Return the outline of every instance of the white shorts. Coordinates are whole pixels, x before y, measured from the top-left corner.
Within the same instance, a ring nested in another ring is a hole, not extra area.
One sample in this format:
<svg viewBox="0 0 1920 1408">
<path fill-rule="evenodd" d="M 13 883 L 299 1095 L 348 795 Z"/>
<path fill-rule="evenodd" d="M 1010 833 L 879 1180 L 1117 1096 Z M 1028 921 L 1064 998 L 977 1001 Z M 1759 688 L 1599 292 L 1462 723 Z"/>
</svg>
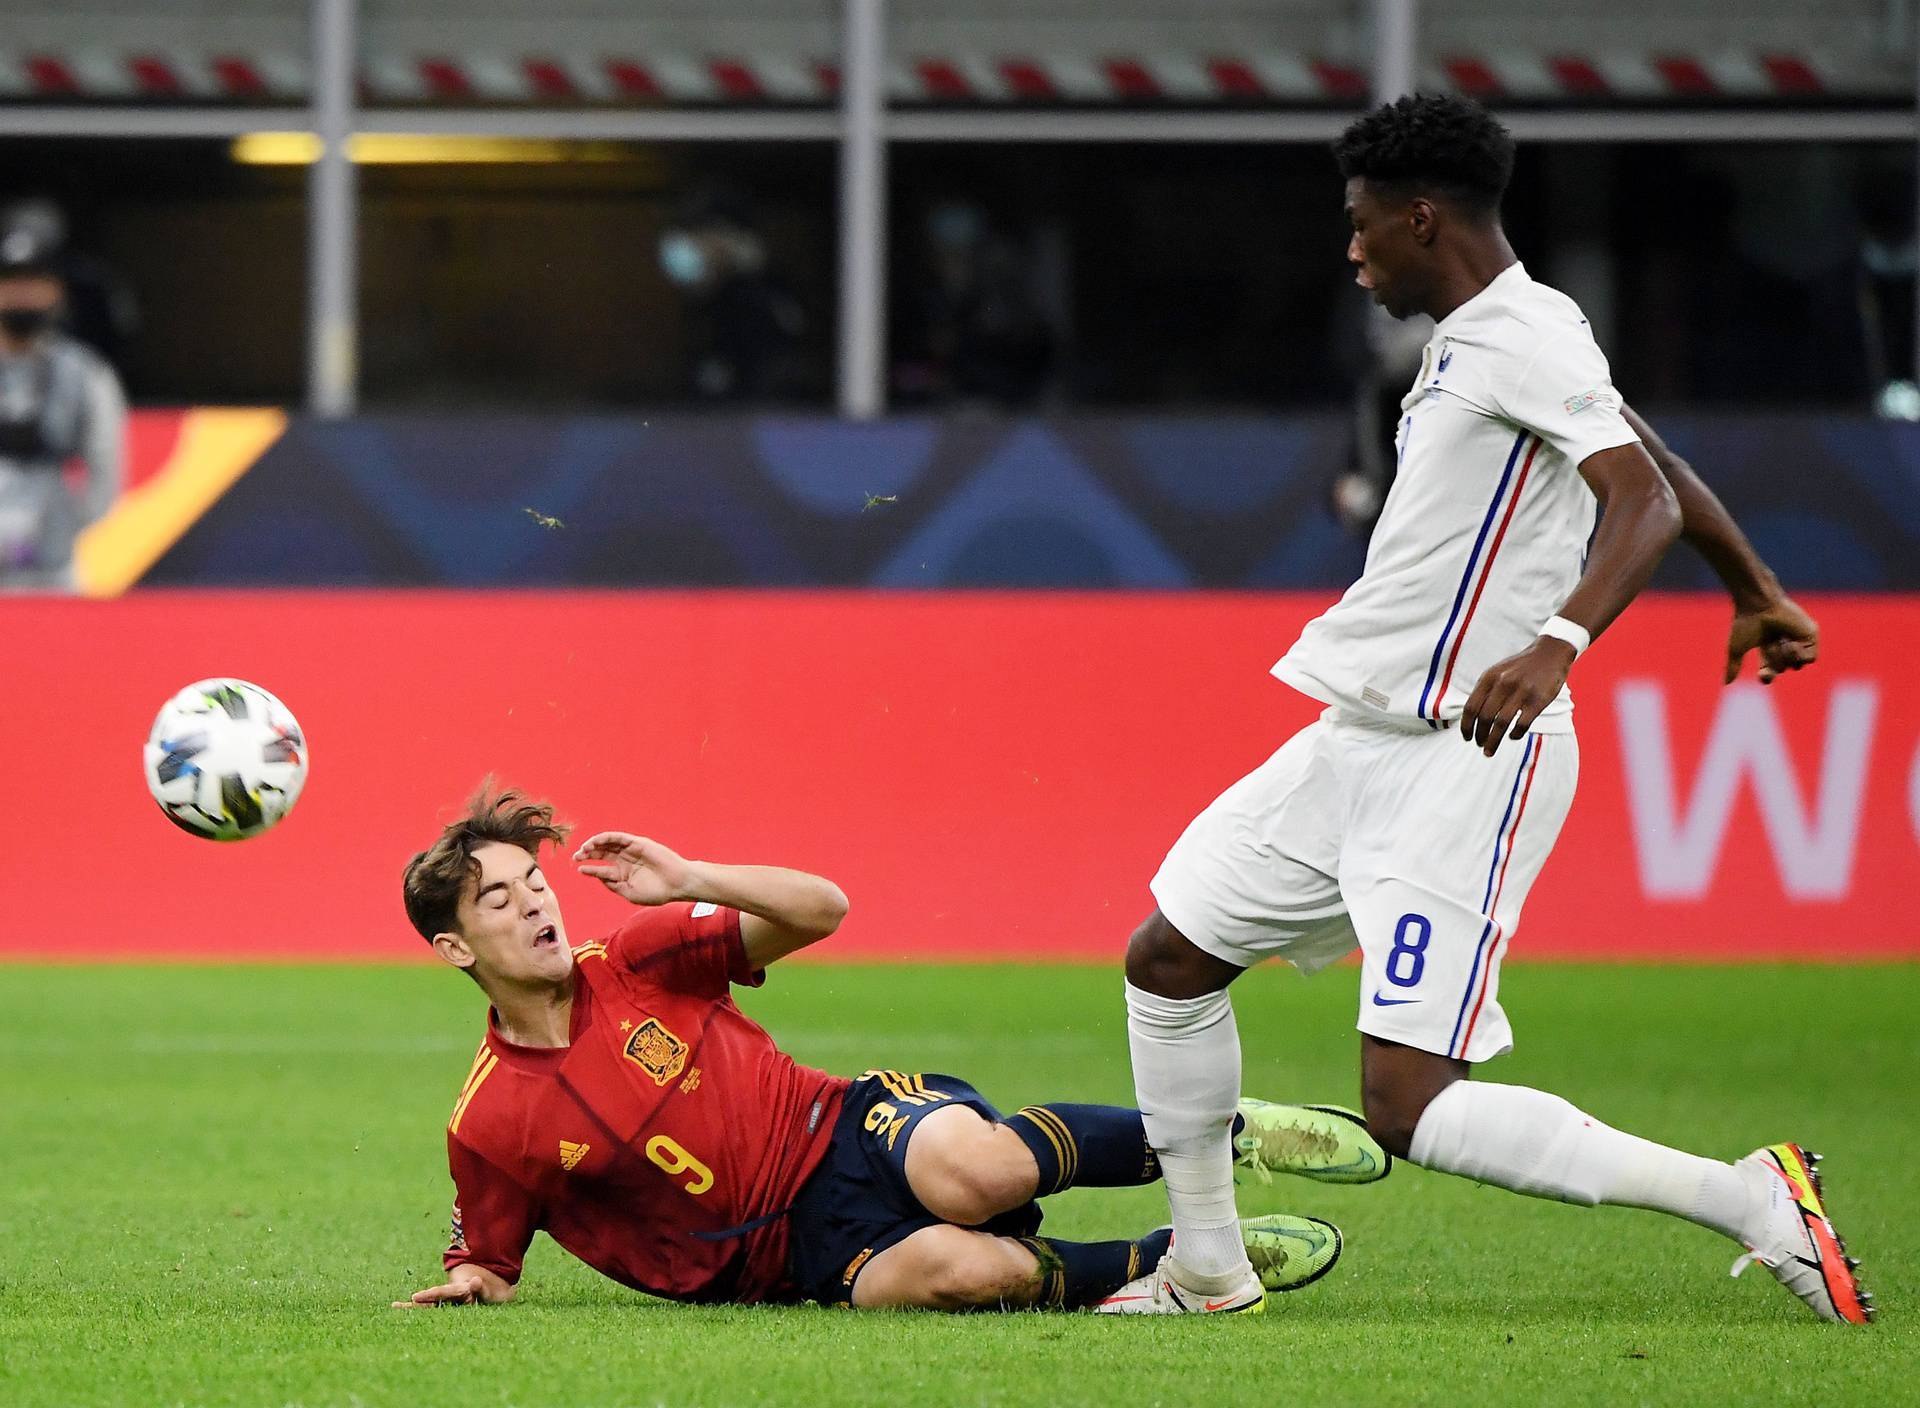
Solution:
<svg viewBox="0 0 1920 1408">
<path fill-rule="evenodd" d="M 1369 1035 L 1470 1062 L 1481 1062 L 1512 1049 L 1511 1028 L 1498 1000 L 1499 962 L 1569 809 L 1578 777 L 1578 745 L 1573 733 L 1534 734 L 1487 757 L 1453 730 L 1415 733 L 1353 720 L 1330 710 L 1218 798 L 1188 826 L 1150 885 L 1163 915 L 1199 948 L 1242 968 L 1275 955 L 1312 974 L 1359 946 L 1363 959 L 1358 1028 Z"/>
</svg>

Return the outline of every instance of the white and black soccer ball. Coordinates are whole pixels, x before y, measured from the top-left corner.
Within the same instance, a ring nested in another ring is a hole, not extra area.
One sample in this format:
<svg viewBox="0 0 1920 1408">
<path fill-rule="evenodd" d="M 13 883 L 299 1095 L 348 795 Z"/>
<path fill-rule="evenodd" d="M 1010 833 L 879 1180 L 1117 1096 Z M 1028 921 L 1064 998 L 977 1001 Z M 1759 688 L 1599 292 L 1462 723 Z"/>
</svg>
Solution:
<svg viewBox="0 0 1920 1408">
<path fill-rule="evenodd" d="M 282 702 L 264 688 L 238 679 L 218 678 L 192 683 L 164 704 L 156 718 L 143 754 L 148 790 L 169 819 L 186 831 L 215 841 L 236 841 L 258 835 L 278 823 L 297 802 L 307 775 L 310 754 L 301 728 Z"/>
</svg>

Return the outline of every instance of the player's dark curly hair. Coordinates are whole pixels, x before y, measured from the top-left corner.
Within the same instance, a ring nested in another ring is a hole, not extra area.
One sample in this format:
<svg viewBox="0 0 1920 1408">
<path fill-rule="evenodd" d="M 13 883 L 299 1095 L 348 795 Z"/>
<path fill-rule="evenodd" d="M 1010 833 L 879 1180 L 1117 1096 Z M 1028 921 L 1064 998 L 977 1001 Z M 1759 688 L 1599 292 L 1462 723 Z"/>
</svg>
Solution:
<svg viewBox="0 0 1920 1408">
<path fill-rule="evenodd" d="M 436 933 L 456 931 L 458 904 L 470 880 L 479 874 L 479 865 L 472 854 L 481 845 L 494 841 L 514 845 L 537 857 L 541 845 L 563 841 L 571 828 L 555 822 L 551 804 L 531 802 L 512 789 L 500 789 L 490 775 L 468 801 L 463 815 L 445 827 L 433 846 L 410 859 L 403 874 L 403 896 L 408 919 L 419 934 L 430 942 Z"/>
<path fill-rule="evenodd" d="M 1352 123 L 1334 143 L 1333 152 L 1343 179 L 1360 178 L 1383 185 L 1428 189 L 1449 197 L 1473 212 L 1489 216 L 1497 210 L 1514 168 L 1514 141 L 1504 126 L 1480 103 L 1448 95 L 1408 95 L 1379 107 Z"/>
</svg>

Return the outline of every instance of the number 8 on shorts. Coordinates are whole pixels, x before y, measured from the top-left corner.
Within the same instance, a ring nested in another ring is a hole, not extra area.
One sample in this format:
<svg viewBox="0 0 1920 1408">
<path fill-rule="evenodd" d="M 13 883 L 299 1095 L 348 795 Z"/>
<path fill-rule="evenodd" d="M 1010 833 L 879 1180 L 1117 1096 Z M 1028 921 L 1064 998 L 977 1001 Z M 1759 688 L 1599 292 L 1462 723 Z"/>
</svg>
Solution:
<svg viewBox="0 0 1920 1408">
<path fill-rule="evenodd" d="M 1432 934 L 1432 923 L 1422 914 L 1408 913 L 1402 916 L 1396 928 L 1393 946 L 1389 953 L 1384 969 L 1387 980 L 1399 987 L 1412 987 L 1418 984 L 1425 967 L 1425 951 Z"/>
</svg>

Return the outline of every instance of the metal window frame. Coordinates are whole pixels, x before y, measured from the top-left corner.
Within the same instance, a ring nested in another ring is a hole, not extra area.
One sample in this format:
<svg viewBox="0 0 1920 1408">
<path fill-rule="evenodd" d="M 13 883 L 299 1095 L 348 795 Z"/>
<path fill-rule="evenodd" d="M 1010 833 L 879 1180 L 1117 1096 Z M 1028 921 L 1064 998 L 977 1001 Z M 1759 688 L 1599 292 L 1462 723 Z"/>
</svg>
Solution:
<svg viewBox="0 0 1920 1408">
<path fill-rule="evenodd" d="M 837 403 L 843 417 L 862 421 L 885 414 L 886 155 L 896 143 L 1316 143 L 1332 139 L 1355 114 L 1352 110 L 1221 111 L 922 111 L 889 107 L 885 98 L 887 0 L 842 0 L 841 101 L 838 110 L 601 110 L 360 107 L 356 91 L 358 0 L 311 0 L 314 88 L 309 105 L 237 108 L 218 106 L 88 108 L 74 105 L 0 106 L 0 137 L 183 139 L 230 138 L 267 128 L 310 132 L 321 139 L 322 155 L 310 171 L 308 189 L 307 407 L 317 417 L 350 415 L 358 398 L 358 182 L 345 148 L 352 133 L 503 136 L 571 140 L 829 142 L 839 145 L 839 277 Z M 1920 42 L 1915 42 L 1915 106 L 1839 110 L 1747 109 L 1524 109 L 1501 114 L 1518 140 L 1540 142 L 1913 142 L 1920 167 Z M 1375 44 L 1371 82 L 1377 100 L 1409 91 L 1419 70 L 1418 0 L 1368 0 Z M 1920 338 L 1916 338 L 1914 378 L 1920 382 Z"/>
</svg>

